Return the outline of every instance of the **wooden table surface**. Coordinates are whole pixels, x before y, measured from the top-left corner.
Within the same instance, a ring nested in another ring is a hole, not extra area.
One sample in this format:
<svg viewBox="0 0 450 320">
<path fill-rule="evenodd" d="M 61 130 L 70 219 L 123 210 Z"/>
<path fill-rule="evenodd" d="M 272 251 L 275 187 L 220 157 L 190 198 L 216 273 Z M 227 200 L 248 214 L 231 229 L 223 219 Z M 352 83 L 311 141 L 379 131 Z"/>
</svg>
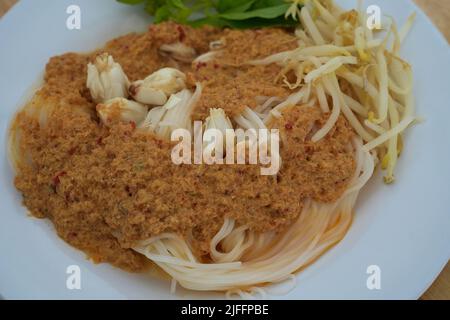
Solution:
<svg viewBox="0 0 450 320">
<path fill-rule="evenodd" d="M 432 20 L 438 27 L 445 36 L 448 42 L 450 43 L 450 0 L 414 0 Z M 421 299 L 429 300 L 434 299 L 441 299 L 450 300 L 450 264 L 449 262 L 443 271 L 434 283 L 422 297 Z M 0 17 L 6 13 L 18 0 L 0 0 Z"/>
</svg>

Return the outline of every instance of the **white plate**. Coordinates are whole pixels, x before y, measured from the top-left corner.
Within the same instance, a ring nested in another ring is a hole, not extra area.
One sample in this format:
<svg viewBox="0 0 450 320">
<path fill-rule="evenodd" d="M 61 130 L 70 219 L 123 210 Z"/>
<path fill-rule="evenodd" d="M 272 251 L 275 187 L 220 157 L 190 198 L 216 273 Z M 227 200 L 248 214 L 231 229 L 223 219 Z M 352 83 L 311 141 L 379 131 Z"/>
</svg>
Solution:
<svg viewBox="0 0 450 320">
<path fill-rule="evenodd" d="M 415 89 L 419 114 L 426 118 L 426 122 L 416 127 L 407 134 L 405 151 L 400 160 L 397 173 L 398 182 L 391 186 L 382 185 L 380 177 L 375 177 L 359 199 L 356 216 L 352 227 L 343 241 L 297 277 L 297 287 L 286 296 L 274 297 L 291 299 L 322 298 L 414 299 L 419 297 L 433 281 L 448 261 L 450 253 L 450 49 L 447 43 L 422 12 L 418 12 L 417 21 L 403 49 L 403 54 L 413 65 L 416 80 Z M 21 205 L 21 197 L 13 186 L 13 174 L 6 157 L 6 137 L 9 122 L 30 87 L 41 73 L 49 57 L 69 51 L 85 51 L 97 48 L 107 40 L 132 31 L 143 31 L 149 22 L 148 17 L 138 9 L 117 4 L 114 0 L 74 1 L 81 7 L 82 30 L 70 32 L 66 27 L 66 8 L 75 2 L 71 0 L 54 1 L 50 0 L 33 1 L 21 0 L 0 22 L 0 120 L 3 137 L 1 147 L 5 155 L 0 158 L 1 181 L 0 204 L 0 294 L 6 298 L 60 298 L 64 299 L 117 298 L 159 299 L 163 298 L 218 297 L 210 294 L 199 295 L 181 291 L 174 297 L 169 294 L 169 282 L 140 275 L 127 274 L 106 264 L 94 265 L 85 259 L 84 254 L 70 247 L 56 236 L 49 222 L 28 217 L 25 209 Z M 418 9 L 408 0 L 373 0 L 370 4 L 378 4 L 384 13 L 393 16 L 402 24 L 409 14 Z M 80 265 L 82 290 L 67 290 L 66 285 L 66 268 L 70 265 Z M 366 285 L 368 265 L 378 265 L 381 269 L 381 290 L 369 290 Z M 345 1 L 345 5 L 352 6 L 357 1 Z"/>
</svg>

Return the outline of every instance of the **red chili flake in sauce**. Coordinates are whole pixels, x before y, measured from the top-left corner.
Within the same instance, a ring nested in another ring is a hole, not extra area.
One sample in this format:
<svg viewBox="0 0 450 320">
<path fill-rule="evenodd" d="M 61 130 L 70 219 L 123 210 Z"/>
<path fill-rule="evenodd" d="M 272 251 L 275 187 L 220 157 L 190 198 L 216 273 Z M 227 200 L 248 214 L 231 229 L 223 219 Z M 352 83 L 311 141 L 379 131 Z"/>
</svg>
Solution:
<svg viewBox="0 0 450 320">
<path fill-rule="evenodd" d="M 69 155 L 73 155 L 76 151 L 76 149 L 78 148 L 75 147 L 71 148 L 68 152 Z"/>
<path fill-rule="evenodd" d="M 198 62 L 196 65 L 196 71 L 200 70 L 202 68 L 207 66 L 207 63 L 203 62 Z"/>
<path fill-rule="evenodd" d="M 97 144 L 100 145 L 104 144 L 103 143 L 103 138 L 101 137 L 100 136 L 97 140 Z"/>
<path fill-rule="evenodd" d="M 217 69 L 219 68 L 219 65 L 218 64 L 214 64 L 214 68 Z"/>
<path fill-rule="evenodd" d="M 311 146 L 306 145 L 304 148 L 305 153 L 310 154 L 313 152 L 313 147 Z"/>
<path fill-rule="evenodd" d="M 136 123 L 134 121 L 130 121 L 130 125 L 133 131 L 134 130 L 136 129 Z"/>
<path fill-rule="evenodd" d="M 256 30 L 255 30 L 253 38 L 255 39 L 259 37 L 262 33 L 262 30 L 258 29 Z"/>
<path fill-rule="evenodd" d="M 285 129 L 288 130 L 292 130 L 293 129 L 293 125 L 292 124 L 288 122 L 288 123 L 285 124 Z"/>
<path fill-rule="evenodd" d="M 63 171 L 61 172 L 60 172 L 53 177 L 53 186 L 55 187 L 59 185 L 60 183 L 60 177 L 65 176 L 67 172 Z"/>
<path fill-rule="evenodd" d="M 182 42 L 185 40 L 186 36 L 186 34 L 183 28 L 184 27 L 178 26 L 177 25 L 177 29 L 179 34 L 179 41 Z"/>
</svg>

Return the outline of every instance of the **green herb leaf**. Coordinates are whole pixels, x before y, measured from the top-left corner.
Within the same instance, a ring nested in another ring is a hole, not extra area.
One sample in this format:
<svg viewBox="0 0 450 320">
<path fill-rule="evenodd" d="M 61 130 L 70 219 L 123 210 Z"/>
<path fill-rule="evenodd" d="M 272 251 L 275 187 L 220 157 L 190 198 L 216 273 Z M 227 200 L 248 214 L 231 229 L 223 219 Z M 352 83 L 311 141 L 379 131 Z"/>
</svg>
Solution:
<svg viewBox="0 0 450 320">
<path fill-rule="evenodd" d="M 171 13 L 168 7 L 167 6 L 163 6 L 159 8 L 158 8 L 155 13 L 154 15 L 155 17 L 155 23 L 159 23 L 165 21 L 169 19 L 171 15 Z"/>
<path fill-rule="evenodd" d="M 189 10 L 187 6 L 185 6 L 181 0 L 168 0 L 167 2 L 171 4 L 173 7 L 178 8 L 184 10 Z"/>
<path fill-rule="evenodd" d="M 298 22 L 292 19 L 286 19 L 282 16 L 274 19 L 255 18 L 243 20 L 225 20 L 226 26 L 231 28 L 238 29 L 250 29 L 270 27 L 276 27 L 291 28 L 297 26 Z"/>
<path fill-rule="evenodd" d="M 217 5 L 217 10 L 219 13 L 232 12 L 243 12 L 250 8 L 256 0 L 219 0 L 218 4 Z"/>
<path fill-rule="evenodd" d="M 251 8 L 252 10 L 256 9 L 260 9 L 265 8 L 277 6 L 284 4 L 287 4 L 287 1 L 283 0 L 258 0 L 253 4 Z"/>
<path fill-rule="evenodd" d="M 244 20 L 253 18 L 257 18 L 272 19 L 282 16 L 284 16 L 285 12 L 289 9 L 290 5 L 288 4 L 284 4 L 278 6 L 258 9 L 250 11 L 244 12 L 233 12 L 221 14 L 220 17 L 230 20 Z"/>
<path fill-rule="evenodd" d="M 164 0 L 147 0 L 146 3 L 145 7 L 145 11 L 151 15 L 155 15 L 158 9 L 162 7 L 166 7 L 165 4 L 166 1 Z M 118 1 L 122 1 L 124 0 L 120 0 Z M 128 1 L 130 0 L 126 0 L 124 1 Z"/>
<path fill-rule="evenodd" d="M 294 26 L 298 23 L 291 19 L 285 19 L 284 14 L 291 5 L 284 0 L 117 0 L 118 2 L 130 5 L 135 5 L 144 4 L 144 10 L 155 17 L 155 23 L 171 20 L 182 24 L 186 24 L 196 27 L 207 25 L 221 28 L 225 27 L 236 28 L 255 28 L 275 26 L 280 27 L 289 27 Z M 192 19 L 196 16 L 203 17 L 198 19 Z"/>
<path fill-rule="evenodd" d="M 230 27 L 230 26 L 226 20 L 220 18 L 216 15 L 217 16 L 212 16 L 199 19 L 192 21 L 189 22 L 189 25 L 195 28 L 200 27 L 206 25 L 208 25 L 219 28 Z"/>
</svg>

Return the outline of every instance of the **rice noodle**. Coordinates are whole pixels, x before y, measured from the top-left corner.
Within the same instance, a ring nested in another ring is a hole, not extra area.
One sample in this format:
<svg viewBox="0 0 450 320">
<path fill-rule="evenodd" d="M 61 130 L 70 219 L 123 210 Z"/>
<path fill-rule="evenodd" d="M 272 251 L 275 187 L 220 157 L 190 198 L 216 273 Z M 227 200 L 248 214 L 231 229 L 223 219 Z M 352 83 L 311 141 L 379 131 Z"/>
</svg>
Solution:
<svg viewBox="0 0 450 320">
<path fill-rule="evenodd" d="M 194 290 L 205 291 L 217 290 L 227 292 L 227 297 L 236 296 L 247 299 L 257 296 L 265 297 L 266 291 L 259 286 L 264 283 L 275 283 L 291 279 L 293 273 L 312 262 L 326 250 L 342 239 L 350 225 L 352 213 L 359 191 L 373 174 L 374 161 L 370 153 L 363 150 L 361 142 L 355 139 L 354 145 L 357 164 L 354 177 L 345 195 L 334 204 L 324 204 L 306 201 L 304 208 L 298 219 L 287 231 L 275 236 L 271 233 L 249 236 L 253 232 L 244 226 L 236 228 L 233 219 L 226 219 L 222 227 L 211 242 L 212 256 L 216 263 L 193 262 L 186 258 L 194 256 L 190 250 L 189 245 L 180 243 L 187 241 L 174 235 L 160 236 L 146 241 L 133 249 L 149 258 L 185 288 Z M 226 246 L 230 251 L 219 251 Z M 259 253 L 255 256 L 254 249 Z"/>
</svg>

